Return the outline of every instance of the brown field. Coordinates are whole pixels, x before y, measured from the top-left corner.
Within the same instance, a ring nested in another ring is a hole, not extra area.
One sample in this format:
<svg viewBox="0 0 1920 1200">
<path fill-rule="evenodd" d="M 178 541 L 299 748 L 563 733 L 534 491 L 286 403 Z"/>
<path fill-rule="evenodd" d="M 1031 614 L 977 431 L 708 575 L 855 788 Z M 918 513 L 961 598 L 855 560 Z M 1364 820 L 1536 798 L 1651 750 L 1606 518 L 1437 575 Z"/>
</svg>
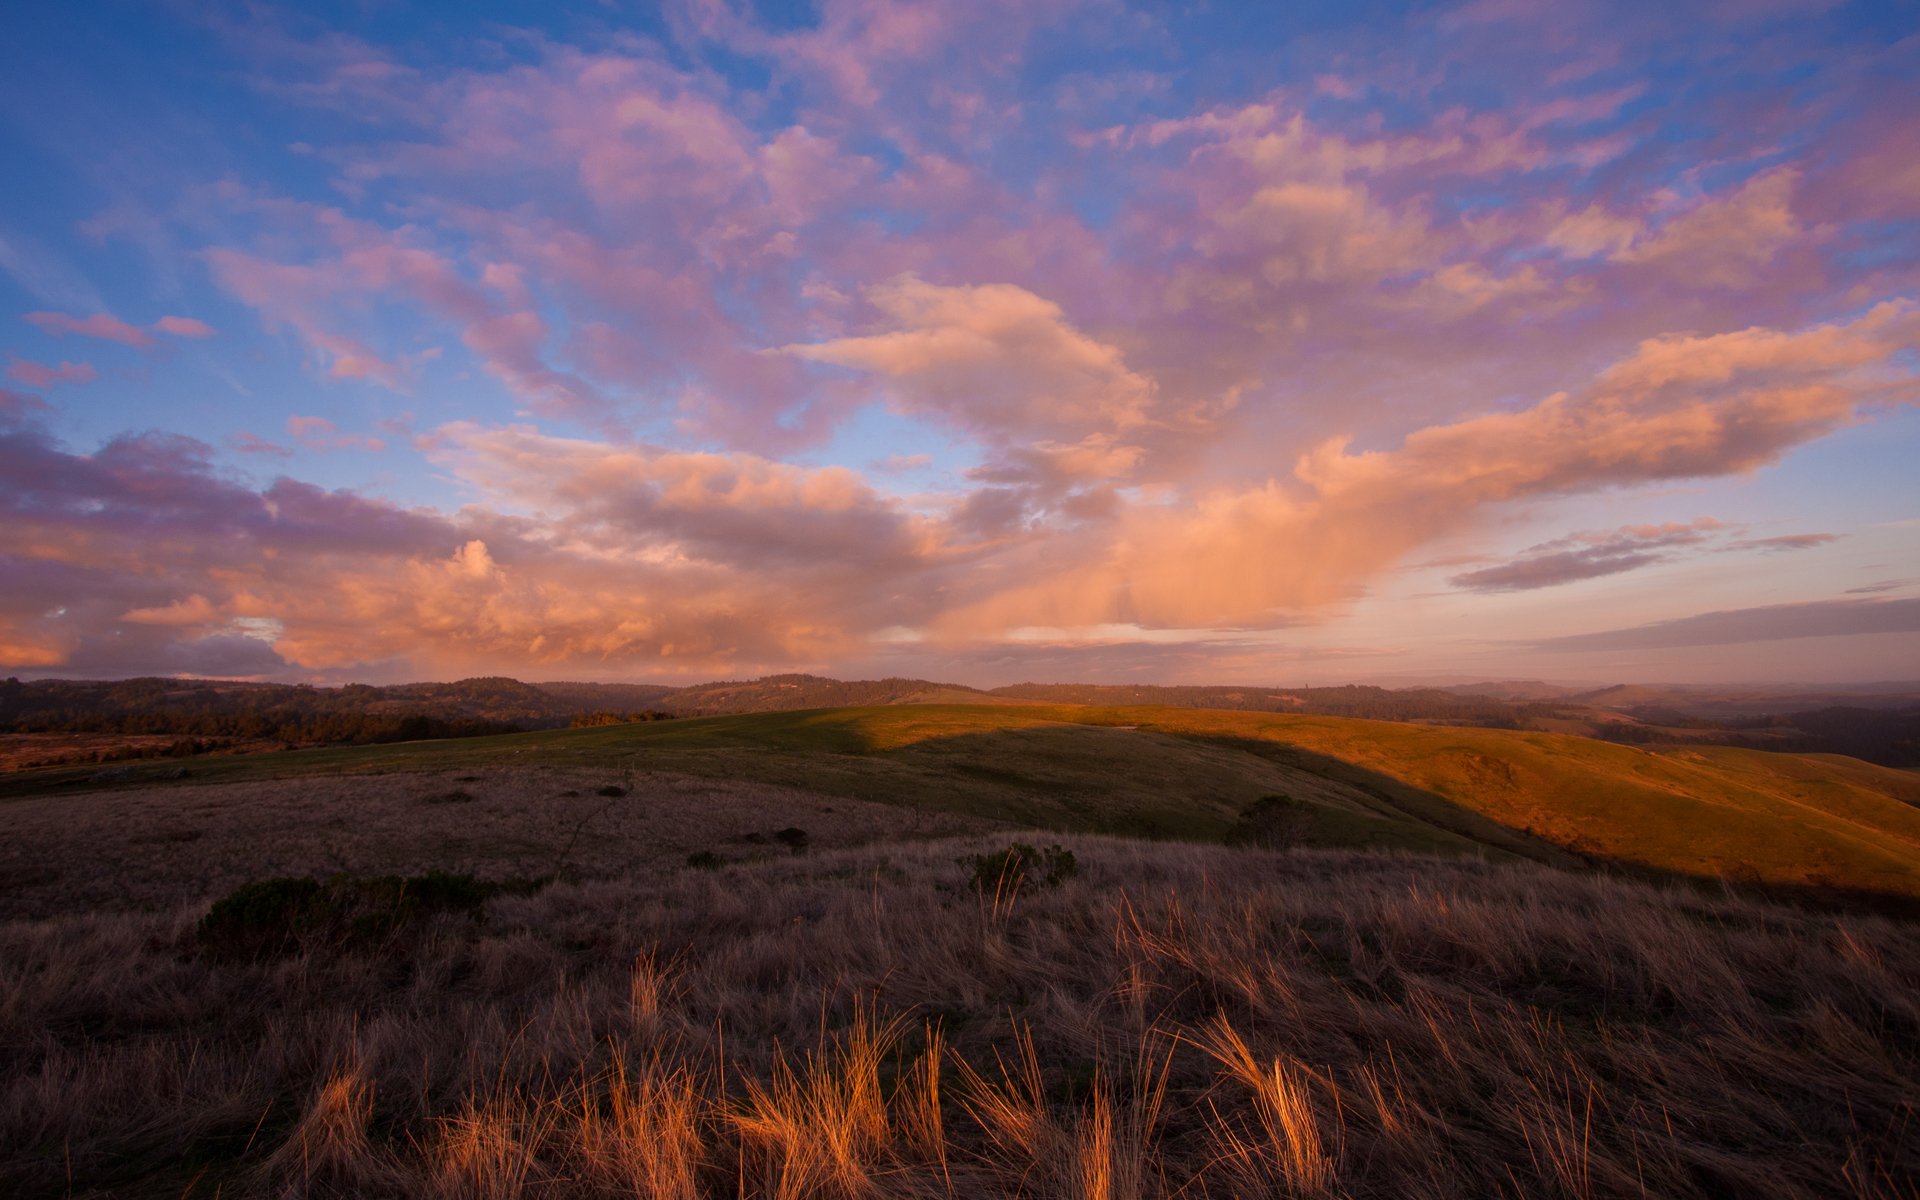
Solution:
<svg viewBox="0 0 1920 1200">
<path fill-rule="evenodd" d="M 0 923 L 0 1187 L 13 1196 L 1258 1197 L 1912 1196 L 1920 1174 L 1920 934 L 1912 924 L 1801 911 L 1541 867 L 1333 852 L 1280 853 L 1075 837 L 1080 877 L 999 897 L 974 892 L 958 856 L 1005 837 L 815 853 L 726 868 L 572 884 L 491 900 L 483 922 L 442 915 L 371 943 L 306 949 L 257 961 L 222 958 L 193 940 L 200 908 Z"/>
<path fill-rule="evenodd" d="M 1920 924 L 1857 906 L 1886 900 L 1916 870 L 1912 821 L 1920 777 L 1838 758 L 1710 749 L 1656 755 L 1569 738 L 1303 718 L 1031 707 L 837 710 L 201 761 L 9 778 L 0 851 L 0 1197 L 618 1197 L 782 1200 L 1607 1197 L 1920 1197 Z M 1280 790 L 1305 814 L 1291 852 L 1213 845 L 1250 800 Z M 1080 869 L 1055 885 L 979 874 L 971 858 L 1015 841 L 1065 843 Z M 1800 880 L 1817 866 L 1880 889 L 1794 892 L 1819 908 L 1773 903 L 1713 877 Z M 229 891 L 237 898 L 225 925 L 202 920 Z M 1597 870 L 1565 850 L 1604 840 Z M 788 826 L 808 834 L 798 854 L 773 837 Z M 276 875 L 331 881 L 245 889 Z"/>
<path fill-rule="evenodd" d="M 766 783 L 604 769 L 490 767 L 483 770 L 320 776 L 187 786 L 128 786 L 7 801 L 0 805 L 7 832 L 0 848 L 0 918 L 203 904 L 249 880 L 277 876 L 419 874 L 436 868 L 494 880 L 576 876 L 632 878 L 682 868 L 689 854 L 705 850 L 732 861 L 789 853 L 769 835 L 792 826 L 806 831 L 811 848 L 847 847 L 879 839 L 939 837 L 1003 827 L 988 819 L 813 793 Z M 622 796 L 601 796 L 601 788 L 619 788 Z"/>
</svg>

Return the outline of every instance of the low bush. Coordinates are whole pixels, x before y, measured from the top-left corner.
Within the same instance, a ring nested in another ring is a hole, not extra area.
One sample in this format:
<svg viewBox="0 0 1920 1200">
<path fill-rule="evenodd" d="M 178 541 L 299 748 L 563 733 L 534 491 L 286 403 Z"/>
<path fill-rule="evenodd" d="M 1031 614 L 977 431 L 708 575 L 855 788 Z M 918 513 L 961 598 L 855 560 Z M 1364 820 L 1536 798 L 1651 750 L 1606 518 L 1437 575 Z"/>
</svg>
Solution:
<svg viewBox="0 0 1920 1200">
<path fill-rule="evenodd" d="M 205 951 L 219 958 L 257 959 L 319 948 L 342 949 L 387 941 L 406 926 L 434 914 L 452 913 L 478 919 L 487 900 L 507 887 L 469 875 L 434 871 L 421 876 L 337 877 L 324 881 L 308 878 L 280 878 L 248 882 L 214 903 L 195 929 L 196 942 Z"/>
<path fill-rule="evenodd" d="M 1030 880 L 1046 887 L 1054 887 L 1080 873 L 1073 853 L 1056 844 L 1050 845 L 1043 850 L 1022 842 L 1015 842 L 1002 851 L 964 857 L 959 860 L 962 866 L 970 866 L 972 870 L 971 885 L 979 891 L 996 893 L 1013 889 Z"/>
<path fill-rule="evenodd" d="M 808 847 L 809 837 L 805 831 L 796 827 L 789 827 L 778 831 L 773 836 L 774 840 L 784 845 L 794 854 L 799 854 Z"/>
<path fill-rule="evenodd" d="M 1269 849 L 1285 849 L 1307 842 L 1313 827 L 1313 806 L 1284 794 L 1271 794 L 1261 797 L 1245 807 L 1225 836 L 1228 844 L 1250 846 Z"/>
</svg>

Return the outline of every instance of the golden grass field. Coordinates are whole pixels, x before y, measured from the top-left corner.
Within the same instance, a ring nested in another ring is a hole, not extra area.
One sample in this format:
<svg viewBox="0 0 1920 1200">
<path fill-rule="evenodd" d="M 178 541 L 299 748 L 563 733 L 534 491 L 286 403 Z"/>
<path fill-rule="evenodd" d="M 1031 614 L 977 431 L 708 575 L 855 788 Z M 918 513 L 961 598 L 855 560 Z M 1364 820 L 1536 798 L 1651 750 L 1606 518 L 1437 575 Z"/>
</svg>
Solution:
<svg viewBox="0 0 1920 1200">
<path fill-rule="evenodd" d="M 1555 735 L 1174 709 L 904 706 L 717 718 L 446 742 L 191 760 L 99 771 L 28 771 L 0 790 L 0 1193 L 10 1196 L 855 1197 L 1574 1197 L 1920 1197 L 1920 929 L 1902 905 L 1920 893 L 1920 776 L 1841 759 L 1720 749 L 1654 753 Z M 513 884 L 465 907 L 363 913 L 245 948 L 197 931 L 212 901 L 249 879 L 423 874 L 438 869 Z M 1279 792 L 1307 807 L 1301 847 L 1283 852 L 1214 844 L 1251 801 Z M 979 875 L 970 859 L 1018 841 L 1070 849 L 1080 870 L 1059 884 Z M 787 825 L 808 831 L 799 854 L 768 837 Z"/>
</svg>

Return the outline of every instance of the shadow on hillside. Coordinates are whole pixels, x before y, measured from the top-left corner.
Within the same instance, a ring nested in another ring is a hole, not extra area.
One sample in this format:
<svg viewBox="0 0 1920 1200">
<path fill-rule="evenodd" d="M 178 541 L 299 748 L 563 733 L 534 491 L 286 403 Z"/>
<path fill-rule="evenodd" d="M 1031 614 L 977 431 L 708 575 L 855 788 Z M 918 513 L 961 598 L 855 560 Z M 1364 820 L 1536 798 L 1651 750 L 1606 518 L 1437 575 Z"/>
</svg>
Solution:
<svg viewBox="0 0 1920 1200">
<path fill-rule="evenodd" d="M 815 710 L 646 725 L 643 738 L 619 741 L 617 762 L 628 768 L 761 781 L 900 805 L 937 807 L 1047 829 L 1193 841 L 1221 841 L 1240 812 L 1264 794 L 1289 790 L 1272 769 L 1308 775 L 1395 817 L 1395 829 L 1426 829 L 1445 835 L 1423 845 L 1413 838 L 1365 840 L 1389 826 L 1350 822 L 1343 837 L 1308 840 L 1335 847 L 1365 846 L 1444 853 L 1477 850 L 1558 867 L 1616 871 L 1645 880 L 1709 888 L 1816 907 L 1920 917 L 1920 897 L 1878 890 L 1705 876 L 1601 855 L 1512 827 L 1438 794 L 1356 764 L 1288 742 L 1118 725 L 1046 720 L 1007 728 L 968 728 L 966 716 L 929 708 L 903 730 L 896 710 L 881 737 L 861 711 Z M 299 754 L 38 771 L 0 780 L 0 799 L 129 786 L 183 786 L 365 769 L 356 751 L 326 750 L 318 760 Z M 381 771 L 444 770 L 463 757 L 460 744 L 435 742 L 380 747 Z M 460 765 L 475 770 L 540 761 L 592 766 L 593 761 L 558 758 L 493 759 L 478 753 Z M 474 750 L 513 743 L 484 737 L 467 743 Z M 546 738 L 518 735 L 537 756 Z M 602 742 L 618 733 L 595 730 Z"/>
<path fill-rule="evenodd" d="M 866 751 L 862 755 L 949 772 L 972 785 L 1044 802 L 1010 805 L 1004 816 L 1060 830 L 1208 841 L 1221 839 L 1239 811 L 1264 791 L 1256 770 L 1245 770 L 1237 777 L 1221 763 L 1225 754 L 1315 776 L 1419 825 L 1465 840 L 1492 857 L 1521 859 L 1557 868 L 1608 871 L 1651 882 L 1724 892 L 1819 909 L 1859 911 L 1909 918 L 1920 917 L 1920 897 L 1866 888 L 1767 881 L 1755 873 L 1745 878 L 1698 874 L 1610 856 L 1505 824 L 1441 795 L 1347 761 L 1286 742 L 1098 725 L 1049 725 L 1044 727 L 925 736 L 907 745 Z M 1077 819 L 1047 821 L 1048 801 L 1065 795 L 1092 801 L 1062 815 Z M 1181 743 L 1199 752 L 1152 770 L 1144 764 Z M 1350 840 L 1325 842 L 1332 848 L 1354 846 Z M 1154 802 L 1142 801 L 1141 795 L 1160 789 Z M 1142 752 L 1127 750 L 1137 738 Z M 1098 802 L 1104 785 L 1109 802 Z"/>
</svg>

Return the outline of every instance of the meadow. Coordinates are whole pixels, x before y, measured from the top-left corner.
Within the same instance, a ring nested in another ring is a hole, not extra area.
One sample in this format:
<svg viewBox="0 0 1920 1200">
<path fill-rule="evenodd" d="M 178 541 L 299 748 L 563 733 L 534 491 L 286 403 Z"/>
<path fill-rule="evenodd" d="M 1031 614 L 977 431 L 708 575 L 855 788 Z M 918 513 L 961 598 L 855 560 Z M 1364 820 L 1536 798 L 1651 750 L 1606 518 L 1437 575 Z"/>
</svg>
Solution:
<svg viewBox="0 0 1920 1200">
<path fill-rule="evenodd" d="M 1724 749 L 1653 752 L 1553 735 L 1198 710 L 902 706 L 701 719 L 503 737 L 218 759 L 10 777 L 0 947 L 0 1192 L 22 1196 L 1258 1197 L 1916 1196 L 1920 1187 L 1920 930 L 1903 907 L 1916 893 L 1916 776 L 1847 760 Z M 1222 844 L 1272 795 L 1288 796 L 1287 849 Z"/>
</svg>

